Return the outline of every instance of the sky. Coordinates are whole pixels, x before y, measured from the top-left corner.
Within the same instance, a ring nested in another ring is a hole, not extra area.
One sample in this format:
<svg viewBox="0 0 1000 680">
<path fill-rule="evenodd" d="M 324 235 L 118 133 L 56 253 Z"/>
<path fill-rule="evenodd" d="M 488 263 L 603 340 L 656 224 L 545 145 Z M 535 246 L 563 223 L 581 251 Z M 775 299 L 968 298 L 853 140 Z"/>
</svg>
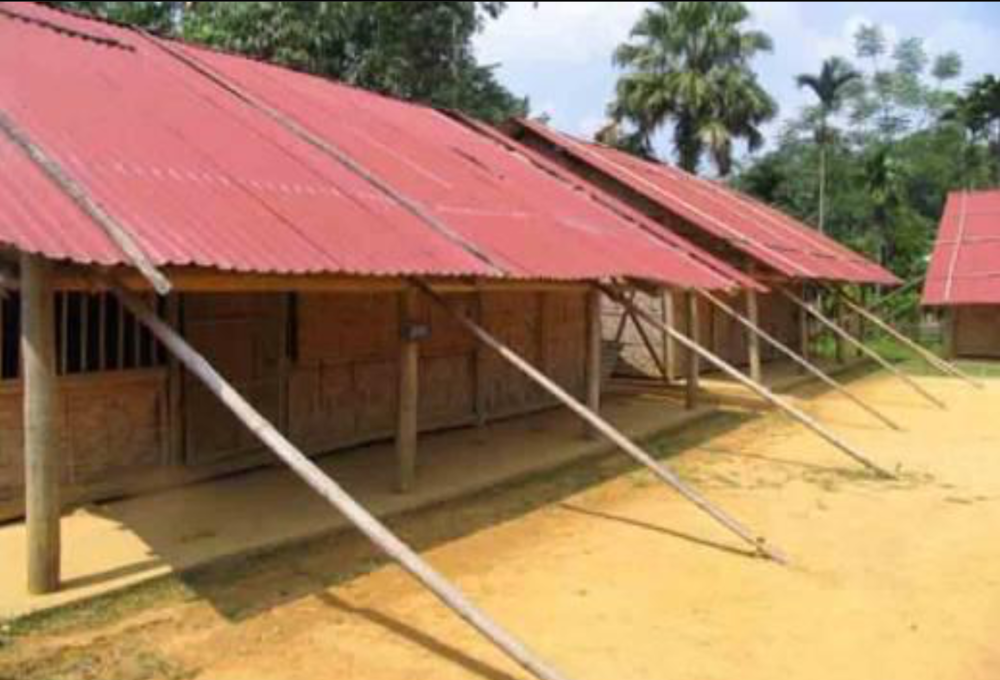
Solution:
<svg viewBox="0 0 1000 680">
<path fill-rule="evenodd" d="M 477 38 L 476 49 L 482 63 L 496 64 L 499 80 L 516 93 L 530 97 L 533 115 L 548 114 L 553 125 L 574 135 L 591 136 L 602 124 L 607 103 L 613 94 L 616 72 L 610 61 L 614 48 L 627 39 L 629 31 L 648 3 L 630 2 L 510 2 L 508 11 Z M 775 49 L 771 54 L 759 57 L 754 64 L 763 85 L 778 100 L 781 118 L 792 117 L 808 102 L 808 94 L 795 86 L 794 77 L 801 72 L 817 72 L 823 60 L 831 56 L 853 57 L 853 33 L 860 24 L 881 24 L 890 40 L 915 36 L 924 38 L 927 51 L 932 55 L 952 50 L 960 52 L 964 62 L 963 81 L 1000 68 L 995 56 L 1000 42 L 1000 3 L 908 2 L 748 2 L 754 27 L 764 30 L 774 39 Z M 768 126 L 771 137 L 779 130 L 780 121 Z"/>
</svg>

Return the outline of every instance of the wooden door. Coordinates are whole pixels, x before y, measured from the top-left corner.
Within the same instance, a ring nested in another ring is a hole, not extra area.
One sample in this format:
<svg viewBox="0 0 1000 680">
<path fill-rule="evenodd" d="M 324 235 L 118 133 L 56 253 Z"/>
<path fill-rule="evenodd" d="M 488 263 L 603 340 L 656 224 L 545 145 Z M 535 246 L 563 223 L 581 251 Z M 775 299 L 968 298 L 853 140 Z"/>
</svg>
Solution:
<svg viewBox="0 0 1000 680">
<path fill-rule="evenodd" d="M 190 343 L 206 357 L 265 418 L 280 426 L 282 402 L 281 366 L 284 347 L 284 300 L 282 295 L 243 294 L 235 295 L 186 295 L 184 303 L 185 332 Z M 195 466 L 232 462 L 260 451 L 262 445 L 195 377 L 185 375 L 185 402 L 186 464 Z"/>
</svg>

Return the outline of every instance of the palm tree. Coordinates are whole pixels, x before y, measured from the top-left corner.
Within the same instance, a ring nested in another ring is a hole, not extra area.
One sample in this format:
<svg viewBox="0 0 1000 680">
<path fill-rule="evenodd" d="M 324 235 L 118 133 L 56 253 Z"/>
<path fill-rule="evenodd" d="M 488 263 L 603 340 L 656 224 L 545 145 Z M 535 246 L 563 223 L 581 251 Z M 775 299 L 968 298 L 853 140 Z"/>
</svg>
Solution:
<svg viewBox="0 0 1000 680">
<path fill-rule="evenodd" d="M 735 140 L 746 140 L 750 149 L 755 150 L 764 144 L 760 126 L 775 116 L 778 106 L 759 83 L 749 64 L 755 55 L 772 50 L 772 41 L 765 33 L 745 29 L 750 13 L 741 2 L 660 2 L 645 11 L 630 33 L 630 40 L 618 47 L 614 55 L 614 64 L 626 71 L 617 82 L 616 98 L 608 110 L 613 120 L 626 123 L 649 146 L 649 139 L 664 126 L 672 123 L 674 144 L 680 167 L 696 173 L 703 158 L 708 153 L 721 175 L 729 174 L 731 167 Z"/>
<path fill-rule="evenodd" d="M 819 119 L 816 135 L 820 153 L 819 168 L 819 210 L 818 225 L 821 233 L 825 233 L 827 160 L 828 148 L 832 137 L 829 122 L 830 117 L 840 109 L 846 92 L 851 83 L 859 79 L 860 75 L 849 63 L 838 57 L 825 60 L 818 75 L 804 74 L 797 76 L 796 81 L 800 88 L 808 88 L 814 93 L 819 101 L 818 111 Z"/>
</svg>

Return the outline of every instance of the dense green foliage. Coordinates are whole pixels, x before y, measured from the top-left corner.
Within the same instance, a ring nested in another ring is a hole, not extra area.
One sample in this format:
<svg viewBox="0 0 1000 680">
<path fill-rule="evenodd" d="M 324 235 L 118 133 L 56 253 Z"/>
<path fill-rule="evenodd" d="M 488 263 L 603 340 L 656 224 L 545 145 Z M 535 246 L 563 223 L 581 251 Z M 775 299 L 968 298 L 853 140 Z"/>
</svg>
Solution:
<svg viewBox="0 0 1000 680">
<path fill-rule="evenodd" d="M 648 152 L 651 136 L 665 126 L 672 126 L 674 143 L 680 166 L 695 173 L 707 153 L 722 176 L 732 169 L 734 141 L 746 140 L 751 150 L 761 147 L 764 140 L 759 127 L 776 115 L 777 105 L 759 84 L 750 64 L 756 54 L 772 50 L 771 40 L 766 34 L 746 28 L 750 13 L 740 2 L 660 2 L 645 11 L 631 32 L 630 40 L 618 47 L 614 55 L 615 64 L 625 70 L 617 84 L 615 100 L 610 107 L 610 115 L 617 124 L 626 123 L 629 132 L 614 134 L 626 148 Z"/>
<path fill-rule="evenodd" d="M 506 8 L 503 2 L 413 2 L 54 2 L 50 4 L 89 12 L 114 20 L 140 25 L 150 30 L 225 49 L 413 101 L 461 110 L 485 120 L 498 121 L 527 112 L 527 101 L 513 95 L 496 81 L 491 68 L 477 63 L 471 42 L 486 21 L 497 18 Z"/>
<path fill-rule="evenodd" d="M 931 58 L 919 38 L 904 38 L 891 47 L 879 27 L 863 25 L 855 37 L 855 64 L 839 57 L 837 66 L 827 65 L 828 73 L 801 79 L 811 90 L 842 80 L 835 100 L 827 100 L 817 91 L 818 105 L 806 108 L 785 124 L 774 149 L 745 163 L 733 183 L 811 224 L 820 224 L 823 159 L 826 155 L 825 230 L 836 238 L 879 259 L 906 280 L 923 274 L 947 192 L 962 188 L 978 188 L 995 184 L 1000 137 L 1000 98 L 988 81 L 972 85 L 964 97 L 953 86 L 962 71 L 961 57 L 953 52 Z M 834 79 L 833 68 L 842 76 Z"/>
<path fill-rule="evenodd" d="M 961 88 L 962 58 L 956 53 L 930 55 L 919 37 L 889 41 L 878 26 L 862 26 L 855 35 L 854 54 L 830 58 L 816 74 L 801 74 L 796 81 L 815 101 L 786 121 L 767 153 L 736 162 L 738 143 L 753 151 L 763 145 L 762 127 L 777 114 L 777 105 L 759 83 L 753 68 L 754 57 L 772 50 L 771 37 L 750 27 L 749 9 L 741 2 L 656 2 L 646 9 L 612 59 L 622 71 L 609 112 L 611 119 L 598 138 L 639 155 L 655 157 L 653 138 L 660 132 L 670 133 L 680 166 L 695 172 L 709 159 L 720 176 L 735 171 L 732 183 L 880 260 L 906 280 L 922 274 L 948 190 L 1000 185 L 1000 80 L 990 75 Z M 499 85 L 490 67 L 477 63 L 471 42 L 487 22 L 499 18 L 507 4 L 498 2 L 52 2 L 166 34 L 222 48 L 418 102 L 458 109 L 492 122 L 526 113 L 527 103 Z"/>
</svg>

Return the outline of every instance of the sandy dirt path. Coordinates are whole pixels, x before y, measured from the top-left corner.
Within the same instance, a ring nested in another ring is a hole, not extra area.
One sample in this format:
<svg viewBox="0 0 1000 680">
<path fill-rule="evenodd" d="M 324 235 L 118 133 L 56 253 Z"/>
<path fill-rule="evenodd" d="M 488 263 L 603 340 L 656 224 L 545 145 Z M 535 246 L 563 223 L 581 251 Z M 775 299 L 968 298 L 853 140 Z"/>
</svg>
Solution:
<svg viewBox="0 0 1000 680">
<path fill-rule="evenodd" d="M 425 555 L 479 603 L 575 680 L 706 680 L 843 679 L 971 680 L 1000 678 L 1000 381 L 992 381 L 985 393 L 945 380 L 921 379 L 923 385 L 947 398 L 952 408 L 942 413 L 885 376 L 874 376 L 857 383 L 859 392 L 883 405 L 909 429 L 901 434 L 881 429 L 840 397 L 828 395 L 804 404 L 880 461 L 903 470 L 899 482 L 874 482 L 808 432 L 776 415 L 751 421 L 688 447 L 671 463 L 715 500 L 789 553 L 794 563 L 788 569 L 740 554 L 740 545 L 643 472 L 612 475 L 610 479 L 429 550 Z M 329 560 L 365 559 L 365 548 L 346 540 L 265 563 L 238 575 L 217 574 L 180 596 L 173 594 L 124 617 L 20 637 L 0 652 L 0 678 L 140 680 L 194 678 L 209 680 L 396 680 L 423 678 L 500 680 L 526 677 L 393 566 L 330 587 Z M 513 499 L 496 495 L 469 509 L 429 513 L 405 530 L 420 543 L 422 533 L 447 535 L 446 525 Z M 530 485 L 504 494 L 530 494 L 538 491 Z"/>
</svg>

